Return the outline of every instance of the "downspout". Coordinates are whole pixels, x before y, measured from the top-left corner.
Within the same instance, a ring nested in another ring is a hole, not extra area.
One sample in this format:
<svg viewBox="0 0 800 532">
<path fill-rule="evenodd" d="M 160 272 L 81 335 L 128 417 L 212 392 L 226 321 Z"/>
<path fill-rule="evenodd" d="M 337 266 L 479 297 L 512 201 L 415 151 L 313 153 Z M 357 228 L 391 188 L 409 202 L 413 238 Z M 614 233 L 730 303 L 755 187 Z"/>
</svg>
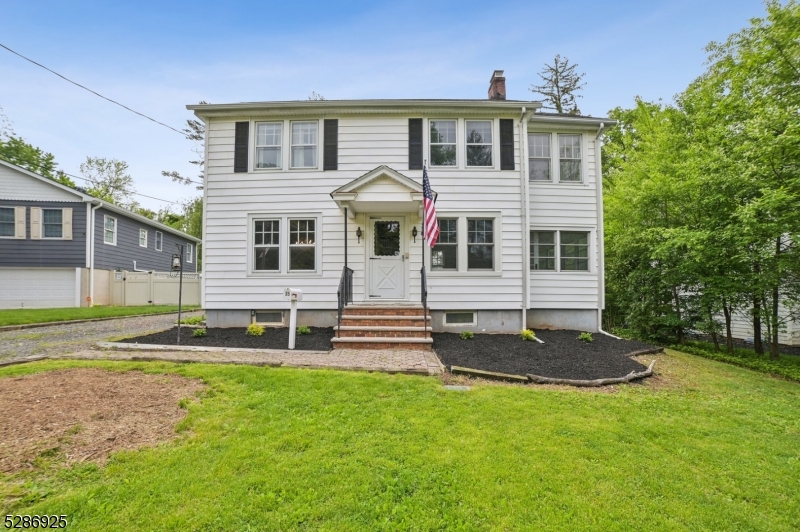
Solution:
<svg viewBox="0 0 800 532">
<path fill-rule="evenodd" d="M 520 133 L 520 167 L 521 189 L 521 205 L 523 225 L 522 230 L 522 243 L 523 247 L 522 252 L 523 261 L 522 284 L 522 328 L 527 329 L 527 310 L 530 303 L 530 271 L 529 236 L 530 221 L 529 202 L 529 187 L 528 176 L 526 171 L 527 163 L 527 124 L 530 117 L 525 106 L 521 107 L 521 114 L 519 123 Z"/>
<path fill-rule="evenodd" d="M 605 304 L 605 275 L 604 252 L 604 223 L 602 173 L 602 160 L 601 143 L 600 141 L 605 124 L 601 123 L 595 139 L 596 181 L 597 220 L 598 220 L 597 230 L 598 276 L 598 293 L 597 324 L 598 332 L 616 339 L 621 339 L 621 338 L 607 332 L 602 329 L 602 314 Z"/>
<path fill-rule="evenodd" d="M 91 241 L 89 279 L 89 306 L 94 307 L 94 275 L 95 253 L 95 224 L 96 210 L 102 206 L 101 202 L 91 208 L 90 222 L 89 227 L 90 227 Z"/>
</svg>

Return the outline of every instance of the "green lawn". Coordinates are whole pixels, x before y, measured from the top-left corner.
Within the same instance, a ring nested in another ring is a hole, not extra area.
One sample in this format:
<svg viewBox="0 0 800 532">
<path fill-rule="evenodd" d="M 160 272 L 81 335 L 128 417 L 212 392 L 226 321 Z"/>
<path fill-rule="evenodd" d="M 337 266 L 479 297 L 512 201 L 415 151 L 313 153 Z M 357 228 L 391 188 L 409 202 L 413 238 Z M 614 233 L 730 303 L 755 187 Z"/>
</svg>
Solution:
<svg viewBox="0 0 800 532">
<path fill-rule="evenodd" d="M 119 453 L 103 469 L 87 463 L 64 470 L 51 465 L 40 470 L 0 477 L 0 503 L 5 513 L 69 515 L 72 530 L 648 530 L 796 530 L 800 528 L 800 384 L 669 350 L 656 365 L 659 377 L 644 384 L 599 391 L 477 384 L 468 392 L 445 391 L 438 379 L 412 376 L 236 366 L 100 363 L 90 364 L 117 370 L 137 368 L 152 372 L 170 371 L 206 380 L 210 389 L 201 402 L 189 404 L 180 439 L 153 449 Z M 60 361 L 0 368 L 1 377 L 89 363 Z"/>
<path fill-rule="evenodd" d="M 39 309 L 20 309 L 0 310 L 0 326 L 17 325 L 48 322 L 124 316 L 170 312 L 177 312 L 177 306 L 161 305 L 148 305 L 144 306 L 116 307 L 104 306 L 73 308 Z M 183 310 L 192 310 L 198 308 L 184 306 Z"/>
</svg>

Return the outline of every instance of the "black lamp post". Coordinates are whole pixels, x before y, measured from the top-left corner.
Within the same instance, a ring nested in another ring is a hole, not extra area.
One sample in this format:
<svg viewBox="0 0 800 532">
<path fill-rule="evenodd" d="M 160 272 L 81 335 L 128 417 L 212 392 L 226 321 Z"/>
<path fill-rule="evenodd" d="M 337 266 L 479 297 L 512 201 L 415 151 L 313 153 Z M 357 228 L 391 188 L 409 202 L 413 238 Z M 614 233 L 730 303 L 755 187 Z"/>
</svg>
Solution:
<svg viewBox="0 0 800 532">
<path fill-rule="evenodd" d="M 180 253 L 173 254 L 172 259 L 172 269 L 170 276 L 174 278 L 177 274 L 179 277 L 179 289 L 178 312 L 178 321 L 177 342 L 178 346 L 180 344 L 181 322 L 182 298 L 182 281 L 183 259 L 183 251 L 184 249 L 182 244 L 176 244 Z"/>
</svg>

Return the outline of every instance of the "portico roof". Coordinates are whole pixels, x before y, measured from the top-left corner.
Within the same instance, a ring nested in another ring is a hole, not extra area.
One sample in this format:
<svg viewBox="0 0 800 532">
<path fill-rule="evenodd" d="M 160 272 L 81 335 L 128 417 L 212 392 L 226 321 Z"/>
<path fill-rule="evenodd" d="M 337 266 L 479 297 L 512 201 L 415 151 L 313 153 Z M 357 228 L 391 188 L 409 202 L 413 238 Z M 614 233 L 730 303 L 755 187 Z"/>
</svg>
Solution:
<svg viewBox="0 0 800 532">
<path fill-rule="evenodd" d="M 354 218 L 357 213 L 391 213 L 422 212 L 423 189 L 421 184 L 384 164 L 378 167 L 333 191 L 331 197 L 343 211 L 347 208 L 348 218 Z"/>
</svg>

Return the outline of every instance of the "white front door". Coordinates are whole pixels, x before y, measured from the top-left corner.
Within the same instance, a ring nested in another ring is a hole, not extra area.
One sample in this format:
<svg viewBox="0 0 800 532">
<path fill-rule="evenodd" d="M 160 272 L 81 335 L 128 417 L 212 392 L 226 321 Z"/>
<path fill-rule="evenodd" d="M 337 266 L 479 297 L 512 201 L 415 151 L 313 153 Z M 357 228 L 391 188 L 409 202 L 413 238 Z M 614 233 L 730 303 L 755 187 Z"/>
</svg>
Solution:
<svg viewBox="0 0 800 532">
<path fill-rule="evenodd" d="M 369 299 L 373 300 L 392 299 L 402 299 L 406 297 L 405 225 L 402 217 L 383 217 L 379 218 L 370 218 L 370 236 L 367 245 L 369 249 L 368 258 L 368 266 L 370 277 L 370 286 Z"/>
</svg>

